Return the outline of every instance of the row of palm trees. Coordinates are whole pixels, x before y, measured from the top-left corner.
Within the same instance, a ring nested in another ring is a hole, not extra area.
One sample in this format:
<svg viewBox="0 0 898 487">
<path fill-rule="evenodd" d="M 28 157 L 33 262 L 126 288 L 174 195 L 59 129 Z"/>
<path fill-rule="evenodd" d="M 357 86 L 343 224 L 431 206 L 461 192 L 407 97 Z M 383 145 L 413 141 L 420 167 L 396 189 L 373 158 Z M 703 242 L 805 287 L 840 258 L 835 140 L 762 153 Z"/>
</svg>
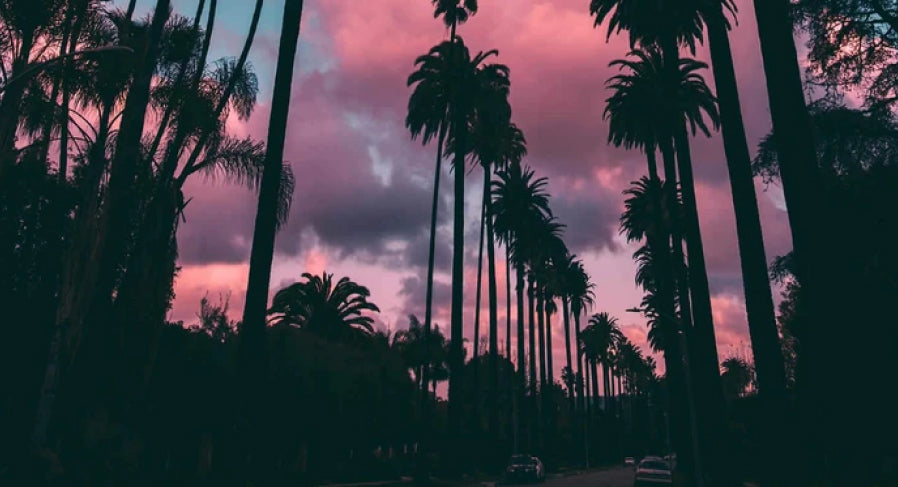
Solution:
<svg viewBox="0 0 898 487">
<path fill-rule="evenodd" d="M 786 436 L 783 420 L 786 404 L 784 367 L 776 325 L 750 159 L 728 37 L 737 9 L 732 0 L 699 0 L 684 2 L 640 2 L 633 0 L 592 0 L 589 7 L 597 26 L 606 22 L 609 34 L 626 32 L 634 49 L 631 60 L 613 62 L 625 72 L 608 81 L 613 93 L 605 113 L 610 122 L 609 143 L 646 152 L 649 175 L 629 190 L 628 213 L 621 222 L 629 240 L 645 240 L 646 244 L 634 256 L 639 264 L 638 282 L 648 291 L 643 307 L 651 322 L 660 321 L 662 332 L 652 338 L 664 350 L 670 387 L 688 387 L 691 375 L 695 380 L 695 405 L 683 403 L 672 411 L 682 425 L 685 417 L 698 418 L 700 451 L 693 448 L 695 455 L 704 457 L 706 470 L 696 466 L 696 479 L 700 485 L 705 474 L 720 482 L 726 475 L 723 450 L 719 448 L 723 406 L 706 269 L 698 220 L 688 134 L 699 130 L 707 135 L 710 127 L 721 128 L 733 197 L 747 311 L 759 391 L 765 408 L 768 482 L 782 481 L 772 473 L 789 470 L 777 468 Z M 801 255 L 800 279 L 816 289 L 809 292 L 811 307 L 821 313 L 825 306 L 816 287 L 822 280 L 819 242 L 822 235 L 820 185 L 791 26 L 788 0 L 754 2 L 768 91 L 796 255 Z M 707 37 L 717 95 L 711 94 L 699 72 L 708 65 L 680 55 L 684 47 L 691 53 Z M 655 151 L 661 150 L 665 181 L 661 181 L 655 162 Z M 679 450 L 686 450 L 688 431 L 679 430 Z M 649 213 L 635 220 L 637 210 Z M 650 118 L 648 112 L 662 115 Z"/>
<path fill-rule="evenodd" d="M 406 122 L 413 139 L 420 137 L 425 144 L 436 139 L 437 145 L 425 314 L 421 339 L 426 343 L 431 330 L 434 246 L 442 160 L 447 152 L 452 155 L 455 178 L 454 245 L 452 283 L 453 288 L 449 362 L 450 375 L 449 410 L 450 431 L 456 430 L 461 421 L 456 407 L 461 377 L 462 362 L 461 289 L 464 178 L 468 162 L 479 165 L 483 172 L 483 191 L 473 352 L 474 380 L 477 385 L 480 327 L 480 296 L 484 240 L 487 248 L 488 330 L 489 405 L 494 403 L 498 379 L 498 320 L 496 240 L 505 247 L 507 318 L 505 337 L 508 360 L 512 360 L 511 268 L 515 269 L 517 340 L 517 410 L 529 410 L 529 427 L 525 427 L 524 414 L 518 414 L 515 449 L 520 448 L 526 435 L 532 448 L 540 437 L 546 418 L 541 411 L 551 407 L 536 399 L 550 397 L 540 393 L 555 384 L 552 348 L 552 319 L 561 307 L 567 362 L 565 368 L 572 379 L 569 389 L 570 404 L 584 404 L 583 375 L 583 351 L 590 351 L 586 360 L 610 365 L 609 359 L 581 337 L 581 317 L 594 301 L 593 286 L 578 257 L 570 253 L 562 239 L 563 227 L 550 209 L 546 178 L 539 178 L 522 161 L 527 152 L 525 135 L 511 120 L 509 69 L 504 65 L 486 63 L 497 51 L 480 52 L 472 56 L 455 28 L 477 12 L 477 2 L 435 1 L 435 17 L 441 16 L 450 31 L 450 40 L 439 43 L 415 61 L 416 70 L 407 78 L 411 91 Z M 627 341 L 615 338 L 634 362 L 645 363 L 638 351 Z M 490 431 L 496 432 L 495 407 L 488 407 Z M 422 370 L 425 385 L 429 370 Z M 653 368 L 633 366 L 632 370 Z M 426 389 L 421 398 L 426 401 Z"/>
<path fill-rule="evenodd" d="M 627 211 L 621 223 L 629 240 L 646 242 L 634 255 L 640 266 L 636 281 L 648 291 L 641 310 L 649 317 L 652 343 L 664 351 L 669 385 L 677 390 L 693 390 L 696 394 L 671 394 L 673 423 L 681 425 L 674 436 L 680 451 L 692 451 L 697 479 L 726 477 L 722 456 L 713 449 L 723 428 L 723 402 L 707 272 L 699 223 L 688 134 L 722 128 L 733 196 L 750 329 L 761 394 L 773 424 L 778 424 L 785 406 L 785 381 L 758 211 L 728 36 L 736 6 L 729 0 L 697 0 L 693 2 L 656 2 L 647 6 L 633 0 L 592 0 L 589 7 L 597 25 L 608 23 L 608 34 L 626 31 L 634 48 L 630 59 L 613 62 L 623 73 L 608 80 L 612 93 L 604 116 L 610 121 L 609 142 L 646 153 L 649 174 L 628 191 Z M 561 227 L 552 216 L 547 204 L 522 205 L 513 222 L 527 222 L 517 228 L 504 227 L 502 191 L 507 181 L 528 177 L 519 160 L 526 152 L 522 134 L 511 122 L 507 103 L 508 71 L 504 66 L 480 65 L 493 51 L 471 58 L 455 29 L 476 12 L 476 2 L 433 1 L 451 32 L 451 38 L 417 61 L 420 69 L 408 79 L 416 87 L 409 104 L 408 125 L 414 137 L 423 133 L 425 143 L 436 134 L 438 141 L 438 168 L 444 150 L 454 153 L 455 189 L 452 330 L 453 351 L 450 370 L 458 370 L 461 342 L 461 248 L 465 162 L 468 157 L 483 164 L 485 187 L 489 184 L 491 165 L 499 176 L 493 201 L 484 194 L 482 231 L 486 231 L 490 309 L 490 355 L 495 355 L 496 326 L 493 233 L 507 246 L 508 260 L 517 270 L 519 341 L 523 345 L 523 292 L 525 287 L 540 326 L 530 334 L 530 350 L 536 350 L 535 335 L 540 336 L 540 350 L 551 349 L 551 335 L 542 330 L 550 321 L 556 295 L 549 272 L 567 253 L 560 238 Z M 775 1 L 756 7 L 774 114 L 781 123 L 786 103 L 790 103 L 797 127 L 807 128 L 804 103 L 795 93 L 801 78 L 786 79 L 783 74 L 797 68 L 791 31 L 786 41 L 787 2 Z M 813 221 L 806 208 L 815 190 L 799 190 L 790 171 L 813 171 L 812 158 L 787 155 L 783 155 L 784 183 L 797 241 L 805 242 Z M 709 66 L 680 54 L 682 46 L 693 52 L 707 31 L 718 96 L 708 88 L 699 72 Z M 551 355 L 540 354 L 540 384 L 552 383 Z M 450 377 L 450 425 L 459 424 L 451 401 L 461 384 Z M 518 381 L 536 387 L 536 354 L 530 354 L 529 377 Z M 768 48 L 775 35 L 787 56 Z M 813 256 L 806 243 L 795 247 L 808 258 Z M 664 180 L 659 173 L 655 156 L 660 149 Z M 771 73 L 774 61 L 789 69 Z M 523 374 L 523 353 L 519 349 L 519 374 Z M 798 132 L 798 145 L 810 140 Z M 697 461 L 705 456 L 707 473 Z M 428 269 L 428 283 L 432 283 L 432 269 Z M 688 431 L 683 424 L 699 425 Z"/>
</svg>

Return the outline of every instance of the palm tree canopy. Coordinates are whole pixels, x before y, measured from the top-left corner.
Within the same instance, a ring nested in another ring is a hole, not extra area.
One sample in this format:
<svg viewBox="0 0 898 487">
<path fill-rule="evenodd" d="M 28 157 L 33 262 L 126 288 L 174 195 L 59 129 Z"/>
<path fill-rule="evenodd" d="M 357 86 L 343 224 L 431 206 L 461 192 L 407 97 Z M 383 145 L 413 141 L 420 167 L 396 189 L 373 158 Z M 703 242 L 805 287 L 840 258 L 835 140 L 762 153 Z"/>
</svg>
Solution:
<svg viewBox="0 0 898 487">
<path fill-rule="evenodd" d="M 295 283 L 277 292 L 268 313 L 270 322 L 276 324 L 286 324 L 310 330 L 330 339 L 341 340 L 350 339 L 360 334 L 369 335 L 373 333 L 373 318 L 362 313 L 366 311 L 379 312 L 379 308 L 368 300 L 370 292 L 367 288 L 356 283 L 345 277 L 334 283 L 332 274 L 324 273 L 320 276 L 304 273 L 301 277 L 305 280 Z"/>
<path fill-rule="evenodd" d="M 408 111 L 405 123 L 413 138 L 422 137 L 422 142 L 426 144 L 443 129 L 447 130 L 446 152 L 455 152 L 458 135 L 465 134 L 466 146 L 460 148 L 466 155 L 473 150 L 476 138 L 468 136 L 476 129 L 489 132 L 508 124 L 512 112 L 507 99 L 510 85 L 508 66 L 496 63 L 485 63 L 489 58 L 498 54 L 496 50 L 481 52 L 472 57 L 461 38 L 457 37 L 455 43 L 445 41 L 431 48 L 427 54 L 418 57 L 415 62 L 416 70 L 407 78 L 407 85 L 414 87 L 408 103 Z"/>
<path fill-rule="evenodd" d="M 585 351 L 591 353 L 593 358 L 605 363 L 609 361 L 612 354 L 612 350 L 623 336 L 617 324 L 617 319 L 611 316 L 606 312 L 602 312 L 594 315 L 589 319 L 589 324 L 581 334 L 581 338 L 585 334 Z"/>
<path fill-rule="evenodd" d="M 494 219 L 494 228 L 498 237 L 514 252 L 514 242 L 523 237 L 527 230 L 527 224 L 531 222 L 550 219 L 552 215 L 549 205 L 546 187 L 548 182 L 547 178 L 536 178 L 533 170 L 518 163 L 512 163 L 507 168 L 501 169 L 497 172 L 498 178 L 492 184 L 492 204 Z"/>
<path fill-rule="evenodd" d="M 569 275 L 568 280 L 571 311 L 574 316 L 579 316 L 584 311 L 593 306 L 595 297 L 594 290 L 595 285 L 590 281 L 590 277 L 586 272 L 584 267 L 582 261 L 572 259 L 569 266 L 568 271 Z"/>
<path fill-rule="evenodd" d="M 645 238 L 662 238 L 666 235 L 670 235 L 672 227 L 677 224 L 682 225 L 683 213 L 681 205 L 677 208 L 671 210 L 669 200 L 664 196 L 671 183 L 644 176 L 637 181 L 632 182 L 632 187 L 624 191 L 625 198 L 625 210 L 620 219 L 621 226 L 620 232 L 626 236 L 628 242 L 640 241 Z M 678 190 L 677 195 L 677 202 L 681 201 Z"/>
<path fill-rule="evenodd" d="M 447 27 L 457 24 L 465 23 L 470 17 L 477 13 L 478 9 L 478 4 L 477 0 L 431 0 L 434 7 L 434 18 L 438 18 L 442 16 L 444 22 Z"/>
<path fill-rule="evenodd" d="M 494 117 L 480 117 L 472 132 L 474 149 L 473 155 L 476 161 L 485 168 L 494 167 L 497 171 L 511 164 L 519 164 L 527 153 L 526 140 L 522 131 L 514 124 L 503 117 L 497 120 L 490 120 Z M 494 113 L 501 114 L 501 110 Z M 485 113 L 491 113 L 488 109 Z"/>
<path fill-rule="evenodd" d="M 686 45 L 694 54 L 697 41 L 703 43 L 703 32 L 705 19 L 710 15 L 720 15 L 721 11 L 735 13 L 737 8 L 732 0 L 590 0 L 590 15 L 595 17 L 594 26 L 598 26 L 607 20 L 608 24 L 606 39 L 624 30 L 628 32 L 631 46 L 651 44 L 673 37 L 679 45 Z"/>
<path fill-rule="evenodd" d="M 680 58 L 678 66 L 678 76 L 674 86 L 667 86 L 663 56 L 658 46 L 650 45 L 630 52 L 628 58 L 612 61 L 608 66 L 616 66 L 623 72 L 609 79 L 606 85 L 613 90 L 612 96 L 608 98 L 604 116 L 609 122 L 609 142 L 626 148 L 637 147 L 653 150 L 656 144 L 664 138 L 670 138 L 678 127 L 671 127 L 660 117 L 644 117 L 645 113 L 657 112 L 660 108 L 673 114 L 678 122 L 688 123 L 694 135 L 698 130 L 710 137 L 710 130 L 705 118 L 709 120 L 714 130 L 719 127 L 720 119 L 715 97 L 698 71 L 707 68 L 707 64 L 688 58 Z"/>
</svg>

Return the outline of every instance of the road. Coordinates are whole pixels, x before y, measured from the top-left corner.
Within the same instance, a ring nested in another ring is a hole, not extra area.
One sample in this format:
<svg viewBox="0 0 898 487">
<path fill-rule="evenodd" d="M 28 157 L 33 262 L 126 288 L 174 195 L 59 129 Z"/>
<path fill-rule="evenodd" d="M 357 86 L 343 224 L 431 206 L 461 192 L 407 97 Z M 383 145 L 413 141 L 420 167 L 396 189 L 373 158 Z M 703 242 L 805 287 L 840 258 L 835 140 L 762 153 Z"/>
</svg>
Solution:
<svg viewBox="0 0 898 487">
<path fill-rule="evenodd" d="M 618 467 L 610 469 L 567 477 L 555 478 L 549 477 L 544 484 L 536 484 L 534 485 L 546 487 L 632 487 L 634 478 L 634 469 L 631 467 Z M 483 484 L 492 486 L 492 482 Z"/>
</svg>

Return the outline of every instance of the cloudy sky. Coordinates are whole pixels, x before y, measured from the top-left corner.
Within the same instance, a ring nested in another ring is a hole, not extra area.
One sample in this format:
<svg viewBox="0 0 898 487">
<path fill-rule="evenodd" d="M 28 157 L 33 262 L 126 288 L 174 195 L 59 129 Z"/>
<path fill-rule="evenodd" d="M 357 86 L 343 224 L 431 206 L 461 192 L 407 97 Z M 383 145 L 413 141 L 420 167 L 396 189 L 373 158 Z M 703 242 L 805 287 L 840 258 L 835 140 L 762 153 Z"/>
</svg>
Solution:
<svg viewBox="0 0 898 487">
<path fill-rule="evenodd" d="M 423 316 L 429 217 L 435 147 L 412 142 L 403 124 L 409 91 L 405 83 L 415 58 L 448 36 L 427 0 L 305 0 L 285 157 L 293 167 L 297 183 L 289 224 L 278 234 L 271 292 L 309 272 L 347 275 L 371 289 L 373 301 L 381 307 L 380 326 L 393 329 L 406 326 L 409 312 Z M 643 318 L 624 310 L 639 304 L 642 295 L 633 282 L 632 248 L 618 236 L 618 218 L 623 208 L 622 190 L 645 172 L 644 156 L 606 146 L 607 126 L 602 119 L 610 61 L 626 55 L 628 45 L 624 38 L 605 39 L 605 27 L 594 28 L 586 0 L 481 0 L 480 12 L 458 30 L 471 50 L 499 49 L 499 61 L 511 67 L 513 119 L 529 139 L 527 163 L 548 180 L 552 207 L 567 228 L 565 240 L 572 251 L 582 257 L 596 286 L 597 310 L 617 316 L 627 336 L 647 350 Z M 233 317 L 239 317 L 245 290 L 256 197 L 246 189 L 200 179 L 188 183 L 187 196 L 193 198 L 179 233 L 181 271 L 176 283 L 176 301 L 170 318 L 192 322 L 203 296 L 229 295 Z M 748 342 L 732 206 L 721 139 L 717 136 L 692 141 L 699 209 L 711 284 L 719 351 L 725 357 Z M 743 0 L 732 42 L 750 146 L 769 130 L 770 122 L 752 5 Z M 250 58 L 260 81 L 260 103 L 249 122 L 232 124 L 234 133 L 265 139 L 283 0 L 266 0 L 260 28 Z M 451 178 L 444 172 L 437 251 L 436 322 L 448 326 L 451 235 Z M 479 192 L 483 176 L 476 170 L 467 179 L 465 330 L 468 338 L 473 336 Z M 254 1 L 221 0 L 211 56 L 237 56 L 247 31 Z M 768 260 L 789 250 L 789 232 L 779 190 L 757 182 Z M 192 15 L 197 0 L 172 0 L 177 12 Z M 557 357 L 563 357 L 563 333 L 558 326 L 552 337 Z M 499 282 L 501 303 L 505 303 L 503 276 Z M 505 309 L 500 305 L 500 323 L 504 323 Z M 141 0 L 144 12 L 153 2 Z M 695 56 L 708 59 L 702 47 Z"/>
</svg>

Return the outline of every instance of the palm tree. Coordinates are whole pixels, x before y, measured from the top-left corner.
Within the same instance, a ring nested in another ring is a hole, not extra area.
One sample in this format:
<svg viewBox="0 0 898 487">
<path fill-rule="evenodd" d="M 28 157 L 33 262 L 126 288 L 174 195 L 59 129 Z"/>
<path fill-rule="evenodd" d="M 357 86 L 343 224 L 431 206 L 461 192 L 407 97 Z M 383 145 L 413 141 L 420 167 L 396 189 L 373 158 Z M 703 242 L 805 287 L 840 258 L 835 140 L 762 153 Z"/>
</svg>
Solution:
<svg viewBox="0 0 898 487">
<path fill-rule="evenodd" d="M 591 316 L 588 327 L 591 348 L 596 359 L 603 369 L 603 382 L 606 412 L 608 412 L 611 396 L 612 356 L 613 350 L 622 335 L 617 324 L 617 319 L 611 316 L 606 312 L 602 312 Z"/>
<path fill-rule="evenodd" d="M 448 123 L 449 100 L 448 96 L 451 83 L 451 68 L 446 64 L 449 58 L 447 54 L 438 59 L 443 62 L 436 66 L 430 65 L 427 71 L 422 70 L 416 71 L 410 75 L 407 81 L 408 86 L 416 85 L 409 99 L 408 112 L 405 123 L 410 132 L 413 140 L 420 135 L 423 143 L 427 144 L 435 135 L 437 148 L 430 226 L 424 324 L 425 346 L 430 343 L 432 320 L 434 263 L 438 204 L 443 150 Z M 429 418 L 427 386 L 422 389 L 421 404 L 423 418 Z M 423 68 L 429 57 L 423 56 L 417 59 L 415 63 Z M 427 385 L 430 369 L 425 367 L 423 381 Z"/>
<path fill-rule="evenodd" d="M 80 343 L 86 316 L 107 304 L 111 298 L 116 273 L 124 251 L 124 239 L 133 202 L 133 192 L 140 139 L 144 126 L 152 79 L 156 66 L 162 34 L 170 13 L 170 0 L 157 0 L 144 52 L 133 77 L 122 113 L 116 144 L 115 156 L 109 174 L 106 205 L 99 220 L 99 232 L 89 240 L 90 260 L 83 266 L 84 272 L 74 276 L 67 268 L 61 288 L 55 328 L 38 406 L 36 424 L 32 440 L 39 449 L 45 442 L 54 403 L 55 392 L 59 384 L 60 367 L 59 360 L 62 322 L 67 324 L 65 342 Z M 103 367 L 102 354 L 81 353 L 82 360 L 71 367 Z M 90 330 L 100 340 L 107 335 L 106 330 Z M 0 152 L 5 143 L 0 133 Z M 100 342 L 92 335 L 89 342 Z"/>
<path fill-rule="evenodd" d="M 629 197 L 625 201 L 626 210 L 621 218 L 621 230 L 629 242 L 645 240 L 646 244 L 633 254 L 637 264 L 636 283 L 647 291 L 642 303 L 642 311 L 648 320 L 650 344 L 657 350 L 663 350 L 671 408 L 671 435 L 678 453 L 688 458 L 691 454 L 689 447 L 689 431 L 686 427 L 691 418 L 689 405 L 683 391 L 687 390 L 682 358 L 684 351 L 680 346 L 678 322 L 686 312 L 683 306 L 683 298 L 678 300 L 673 288 L 674 275 L 686 272 L 682 259 L 671 263 L 668 239 L 681 218 L 681 207 L 678 201 L 671 207 L 667 198 L 661 197 L 671 191 L 665 187 L 672 183 L 644 177 L 624 193 Z M 672 264 L 680 267 L 679 271 L 673 269 Z M 678 303 L 681 308 L 677 314 Z"/>
<path fill-rule="evenodd" d="M 275 325 L 288 325 L 308 330 L 328 339 L 342 341 L 349 341 L 361 335 L 370 335 L 374 334 L 373 319 L 364 312 L 380 312 L 379 308 L 368 300 L 370 293 L 368 289 L 344 277 L 335 283 L 332 274 L 323 272 L 321 276 L 303 273 L 302 277 L 304 281 L 297 282 L 282 289 L 276 293 L 268 310 L 268 322 Z M 404 338 L 410 333 L 416 333 L 419 327 L 416 319 L 412 323 Z"/>
<path fill-rule="evenodd" d="M 593 290 L 595 286 L 591 281 L 589 276 L 585 271 L 582 261 L 576 260 L 572 260 L 569 270 L 571 276 L 570 299 L 570 306 L 575 325 L 575 342 L 577 349 L 577 375 L 583 378 L 582 355 L 580 352 L 581 333 L 580 318 L 582 314 L 594 305 L 595 295 Z M 584 397 L 581 382 L 579 385 L 578 395 L 581 402 L 581 410 L 583 407 L 582 401 Z"/>
<path fill-rule="evenodd" d="M 466 22 L 470 16 L 477 13 L 477 0 L 433 0 L 434 8 L 434 18 L 442 17 L 445 25 L 450 28 L 450 39 L 447 51 L 443 53 L 447 60 L 452 79 L 448 86 L 449 109 L 448 114 L 450 124 L 447 134 L 456 144 L 453 163 L 455 173 L 454 182 L 452 292 L 450 327 L 450 342 L 451 352 L 449 356 L 450 373 L 448 422 L 450 431 L 458 431 L 460 423 L 459 402 L 462 395 L 463 343 L 463 296 L 464 192 L 465 159 L 468 149 L 467 143 L 469 112 L 467 101 L 469 84 L 472 80 L 471 72 L 476 70 L 482 60 L 489 55 L 478 55 L 473 62 L 460 38 L 455 35 L 458 24 Z"/>
<path fill-rule="evenodd" d="M 282 173 L 284 148 L 291 95 L 295 56 L 298 42 L 304 0 L 286 0 L 284 10 L 272 101 L 272 108 L 269 123 L 266 156 L 259 191 L 259 203 L 256 216 L 245 305 L 242 323 L 240 347 L 241 369 L 247 393 L 251 393 L 255 384 L 260 385 L 265 374 L 265 320 L 275 237 L 277 226 L 278 203 Z"/>
<path fill-rule="evenodd" d="M 484 107 L 475 123 L 472 132 L 475 158 L 483 168 L 484 177 L 481 233 L 485 230 L 488 260 L 489 332 L 490 399 L 489 404 L 491 431 L 495 432 L 498 420 L 495 414 L 498 410 L 495 403 L 496 393 L 498 389 L 498 312 L 494 234 L 492 210 L 492 199 L 490 191 L 492 171 L 505 167 L 509 164 L 519 164 L 526 152 L 526 141 L 520 129 L 510 121 L 511 110 L 507 98 L 507 73 L 498 70 L 494 75 L 484 76 L 483 102 L 477 104 Z M 481 273 L 478 272 L 478 300 L 480 296 Z M 475 316 L 475 330 L 478 324 Z"/>
<path fill-rule="evenodd" d="M 826 255 L 832 255 L 827 245 L 825 217 L 830 214 L 821 190 L 823 186 L 818 167 L 810 117 L 806 105 L 793 33 L 793 26 L 790 14 L 791 4 L 786 0 L 771 0 L 754 4 L 759 35 L 772 123 L 776 135 L 776 146 L 780 162 L 782 185 L 788 211 L 798 279 L 808 303 L 807 309 L 813 322 L 826 323 L 830 301 L 837 302 L 838 296 L 829 297 L 824 287 Z M 771 427 L 776 428 L 784 422 L 774 412 L 784 410 L 785 396 L 785 370 L 781 358 L 778 337 L 768 326 L 762 329 L 750 329 L 760 391 L 766 407 L 778 423 Z M 811 397 L 803 415 L 807 420 L 807 431 L 813 433 L 819 424 L 816 404 L 825 397 L 825 380 L 817 377 L 810 388 Z M 802 348 L 803 360 L 812 365 L 810 370 L 826 360 L 823 355 L 816 355 L 814 343 L 805 343 Z M 771 461 L 778 461 L 783 457 L 776 448 L 778 440 L 787 440 L 781 435 L 771 435 Z M 771 474 L 778 469 L 771 466 Z"/>
<path fill-rule="evenodd" d="M 529 222 L 547 219 L 551 217 L 546 190 L 547 180 L 543 178 L 535 179 L 533 171 L 519 163 L 513 163 L 497 172 L 498 179 L 492 183 L 492 201 L 494 228 L 498 236 L 504 240 L 504 244 L 511 255 L 511 261 L 515 265 L 517 301 L 518 373 L 518 403 L 523 408 L 526 395 L 525 356 L 525 311 L 524 304 L 525 282 L 525 268 L 528 256 L 525 243 L 531 230 Z M 534 361 L 533 330 L 531 326 L 530 376 L 534 377 L 535 369 L 532 365 Z M 519 437 L 523 437 L 523 415 L 519 415 Z M 531 386 L 536 381 L 531 380 Z"/>
</svg>

